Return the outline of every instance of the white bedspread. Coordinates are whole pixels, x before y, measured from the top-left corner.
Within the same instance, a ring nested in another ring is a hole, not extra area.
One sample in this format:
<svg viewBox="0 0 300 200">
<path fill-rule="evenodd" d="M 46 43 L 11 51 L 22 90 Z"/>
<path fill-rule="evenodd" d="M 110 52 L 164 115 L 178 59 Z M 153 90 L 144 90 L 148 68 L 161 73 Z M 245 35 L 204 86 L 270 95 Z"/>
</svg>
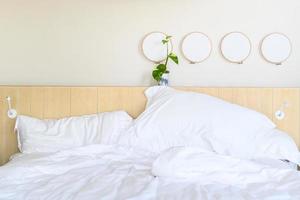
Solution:
<svg viewBox="0 0 300 200">
<path fill-rule="evenodd" d="M 241 199 L 277 200 L 300 199 L 300 173 L 294 170 L 286 168 L 272 167 L 265 164 L 249 161 L 245 161 L 215 154 L 192 148 L 183 148 L 173 149 L 158 156 L 138 149 L 113 146 L 93 145 L 60 152 L 36 156 L 22 157 L 17 158 L 0 168 L 0 199 L 6 200 L 13 199 L 51 199 L 88 199 L 107 200 L 111 199 L 122 200 L 126 199 L 135 200 L 151 199 L 172 200 L 226 199 L 230 200 Z"/>
</svg>

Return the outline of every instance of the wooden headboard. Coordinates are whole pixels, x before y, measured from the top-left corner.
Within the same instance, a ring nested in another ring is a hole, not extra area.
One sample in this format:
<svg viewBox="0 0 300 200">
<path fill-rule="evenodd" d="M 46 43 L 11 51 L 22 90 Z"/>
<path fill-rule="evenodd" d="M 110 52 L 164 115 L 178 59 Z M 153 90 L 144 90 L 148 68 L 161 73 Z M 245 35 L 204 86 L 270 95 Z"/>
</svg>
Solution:
<svg viewBox="0 0 300 200">
<path fill-rule="evenodd" d="M 136 117 L 144 110 L 146 100 L 143 93 L 146 87 L 45 87 L 15 86 L 0 86 L 0 165 L 6 163 L 11 155 L 18 152 L 16 136 L 13 131 L 15 120 L 12 120 L 7 117 L 7 103 L 5 97 L 12 96 L 12 104 L 19 114 L 27 115 L 40 118 L 59 118 L 69 116 L 95 113 L 98 112 L 109 111 L 122 109 L 127 111 L 131 116 Z M 265 114 L 277 124 L 279 128 L 289 133 L 294 139 L 299 147 L 300 143 L 300 88 L 211 88 L 189 87 L 179 87 L 179 89 L 205 93 L 247 107 L 254 109 Z M 289 106 L 285 109 L 286 117 L 281 121 L 276 119 L 274 114 L 286 100 Z"/>
</svg>

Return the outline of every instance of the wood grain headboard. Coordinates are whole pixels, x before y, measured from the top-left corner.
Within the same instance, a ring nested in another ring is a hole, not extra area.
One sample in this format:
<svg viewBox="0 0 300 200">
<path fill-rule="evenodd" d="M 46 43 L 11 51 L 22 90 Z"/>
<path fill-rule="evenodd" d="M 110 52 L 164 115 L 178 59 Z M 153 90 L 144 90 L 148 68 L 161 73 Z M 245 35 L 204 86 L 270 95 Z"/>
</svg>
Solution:
<svg viewBox="0 0 300 200">
<path fill-rule="evenodd" d="M 11 155 L 18 151 L 17 144 L 16 135 L 13 130 L 15 121 L 8 118 L 6 114 L 7 108 L 6 96 L 12 96 L 12 107 L 16 108 L 19 114 L 27 115 L 40 118 L 59 118 L 69 116 L 116 110 L 122 109 L 127 111 L 131 116 L 136 117 L 143 111 L 146 101 L 143 92 L 146 87 L 50 87 L 10 86 L 0 86 L 0 165 L 6 163 Z M 211 88 L 189 87 L 179 87 L 179 89 L 205 93 L 235 103 L 254 109 L 265 114 L 277 124 L 279 128 L 289 133 L 294 139 L 299 147 L 300 143 L 300 88 Z M 275 111 L 280 108 L 285 101 L 290 105 L 285 109 L 286 116 L 282 121 L 277 120 L 274 116 Z"/>
</svg>

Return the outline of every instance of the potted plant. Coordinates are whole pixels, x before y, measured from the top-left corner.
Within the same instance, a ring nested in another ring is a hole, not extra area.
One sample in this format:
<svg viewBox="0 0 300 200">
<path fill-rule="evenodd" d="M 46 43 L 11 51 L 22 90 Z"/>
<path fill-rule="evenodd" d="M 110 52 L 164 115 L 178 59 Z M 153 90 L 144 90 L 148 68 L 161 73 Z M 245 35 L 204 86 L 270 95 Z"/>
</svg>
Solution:
<svg viewBox="0 0 300 200">
<path fill-rule="evenodd" d="M 165 63 L 161 63 L 155 66 L 152 72 L 152 76 L 158 83 L 158 85 L 168 85 L 168 76 L 170 72 L 169 72 L 168 68 L 168 64 L 169 60 L 171 60 L 176 64 L 178 64 L 179 63 L 177 55 L 172 52 L 169 53 L 169 45 L 171 38 L 171 36 L 166 36 L 166 38 L 162 40 L 162 45 L 166 45 L 166 50 L 167 48 L 166 54 L 166 58 L 164 62 Z"/>
</svg>

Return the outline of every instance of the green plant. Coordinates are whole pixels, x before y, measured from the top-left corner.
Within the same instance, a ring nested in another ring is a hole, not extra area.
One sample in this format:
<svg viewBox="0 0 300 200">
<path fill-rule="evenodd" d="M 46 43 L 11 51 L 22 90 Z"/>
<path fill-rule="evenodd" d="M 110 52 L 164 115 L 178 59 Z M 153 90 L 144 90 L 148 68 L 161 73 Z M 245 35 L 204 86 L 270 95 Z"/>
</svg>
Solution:
<svg viewBox="0 0 300 200">
<path fill-rule="evenodd" d="M 166 36 L 166 38 L 162 40 L 162 44 L 167 46 L 166 50 L 167 48 L 166 54 L 167 52 L 166 59 L 164 62 L 165 63 L 161 63 L 155 66 L 152 72 L 152 77 L 158 82 L 160 81 L 164 73 L 169 73 L 169 71 L 167 67 L 168 65 L 169 59 L 171 59 L 174 63 L 178 64 L 179 62 L 177 55 L 172 52 L 169 53 L 169 44 L 172 36 Z"/>
</svg>

